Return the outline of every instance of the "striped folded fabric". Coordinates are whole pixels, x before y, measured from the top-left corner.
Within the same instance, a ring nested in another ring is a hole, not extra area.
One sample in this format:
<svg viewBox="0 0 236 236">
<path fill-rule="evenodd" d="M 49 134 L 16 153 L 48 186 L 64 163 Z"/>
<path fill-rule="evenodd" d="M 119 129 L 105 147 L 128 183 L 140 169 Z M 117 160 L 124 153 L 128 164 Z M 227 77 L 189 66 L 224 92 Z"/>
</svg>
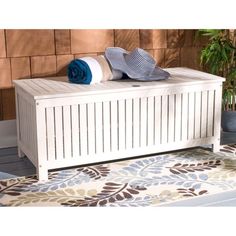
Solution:
<svg viewBox="0 0 236 236">
<path fill-rule="evenodd" d="M 103 81 L 120 79 L 123 75 L 123 73 L 117 70 L 112 69 L 109 64 L 109 63 L 103 55 L 99 55 L 101 56 L 96 56 L 84 57 L 71 61 L 68 67 L 67 73 L 69 80 L 71 83 L 84 84 L 92 84 L 99 83 Z"/>
</svg>

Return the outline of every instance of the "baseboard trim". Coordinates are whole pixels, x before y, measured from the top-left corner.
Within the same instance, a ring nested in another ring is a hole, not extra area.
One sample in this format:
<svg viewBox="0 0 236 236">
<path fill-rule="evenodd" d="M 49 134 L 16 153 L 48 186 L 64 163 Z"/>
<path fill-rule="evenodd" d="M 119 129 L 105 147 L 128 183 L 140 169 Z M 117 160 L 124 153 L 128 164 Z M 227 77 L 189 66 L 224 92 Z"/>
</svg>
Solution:
<svg viewBox="0 0 236 236">
<path fill-rule="evenodd" d="M 4 148 L 13 147 L 17 146 L 17 133 L 16 124 L 16 120 L 7 120 L 5 121 L 0 121 L 0 148 Z"/>
</svg>

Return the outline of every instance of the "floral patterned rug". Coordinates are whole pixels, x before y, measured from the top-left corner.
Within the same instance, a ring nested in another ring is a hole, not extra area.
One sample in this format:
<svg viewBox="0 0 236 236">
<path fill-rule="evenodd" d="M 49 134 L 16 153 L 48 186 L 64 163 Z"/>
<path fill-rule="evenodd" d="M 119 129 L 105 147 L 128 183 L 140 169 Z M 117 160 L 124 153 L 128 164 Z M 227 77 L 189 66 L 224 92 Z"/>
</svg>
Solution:
<svg viewBox="0 0 236 236">
<path fill-rule="evenodd" d="M 80 207 L 91 206 L 123 207 L 150 206 L 159 206 L 166 203 L 213 194 L 236 189 L 236 145 L 222 146 L 221 152 L 216 154 L 205 148 L 197 148 L 181 151 L 132 159 L 109 163 L 66 169 L 54 172 L 50 172 L 48 181 L 44 183 L 39 183 L 35 176 L 22 177 L 14 179 L 4 180 L 0 181 L 0 206 L 76 206 Z"/>
</svg>

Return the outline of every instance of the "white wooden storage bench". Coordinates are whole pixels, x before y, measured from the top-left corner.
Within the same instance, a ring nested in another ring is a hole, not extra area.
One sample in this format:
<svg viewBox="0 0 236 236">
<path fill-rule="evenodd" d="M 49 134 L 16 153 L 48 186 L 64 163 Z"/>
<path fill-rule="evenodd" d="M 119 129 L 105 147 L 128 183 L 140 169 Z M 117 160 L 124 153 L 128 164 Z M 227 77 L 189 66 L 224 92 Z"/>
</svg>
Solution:
<svg viewBox="0 0 236 236">
<path fill-rule="evenodd" d="M 185 68 L 168 68 L 172 78 L 165 81 L 149 82 L 140 82 L 132 80 L 120 81 L 110 81 L 94 85 L 78 85 L 60 81 L 56 78 L 40 79 L 31 79 L 15 81 L 18 139 L 19 156 L 27 156 L 36 167 L 39 180 L 48 180 L 48 170 L 52 169 L 111 160 L 147 154 L 156 153 L 207 144 L 213 144 L 213 151 L 219 151 L 222 84 L 223 78 Z M 67 81 L 67 77 L 61 78 Z"/>
</svg>

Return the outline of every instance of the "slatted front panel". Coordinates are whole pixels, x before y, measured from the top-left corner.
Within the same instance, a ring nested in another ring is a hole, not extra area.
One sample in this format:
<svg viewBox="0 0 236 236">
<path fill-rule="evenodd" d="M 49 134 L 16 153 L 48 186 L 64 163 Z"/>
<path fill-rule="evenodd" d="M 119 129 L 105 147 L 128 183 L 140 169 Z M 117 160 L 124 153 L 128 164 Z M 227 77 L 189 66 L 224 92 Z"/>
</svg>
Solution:
<svg viewBox="0 0 236 236">
<path fill-rule="evenodd" d="M 191 140 L 204 138 L 213 136 L 214 126 L 215 90 L 206 91 L 201 91 L 185 93 L 144 97 L 139 97 L 107 101 L 103 101 L 64 106 L 48 107 L 45 108 L 45 119 L 47 160 L 51 161 L 88 156 L 98 155 L 134 149 L 138 149 L 156 146 L 157 152 L 160 145 L 170 145 L 175 142 L 187 142 Z"/>
</svg>

